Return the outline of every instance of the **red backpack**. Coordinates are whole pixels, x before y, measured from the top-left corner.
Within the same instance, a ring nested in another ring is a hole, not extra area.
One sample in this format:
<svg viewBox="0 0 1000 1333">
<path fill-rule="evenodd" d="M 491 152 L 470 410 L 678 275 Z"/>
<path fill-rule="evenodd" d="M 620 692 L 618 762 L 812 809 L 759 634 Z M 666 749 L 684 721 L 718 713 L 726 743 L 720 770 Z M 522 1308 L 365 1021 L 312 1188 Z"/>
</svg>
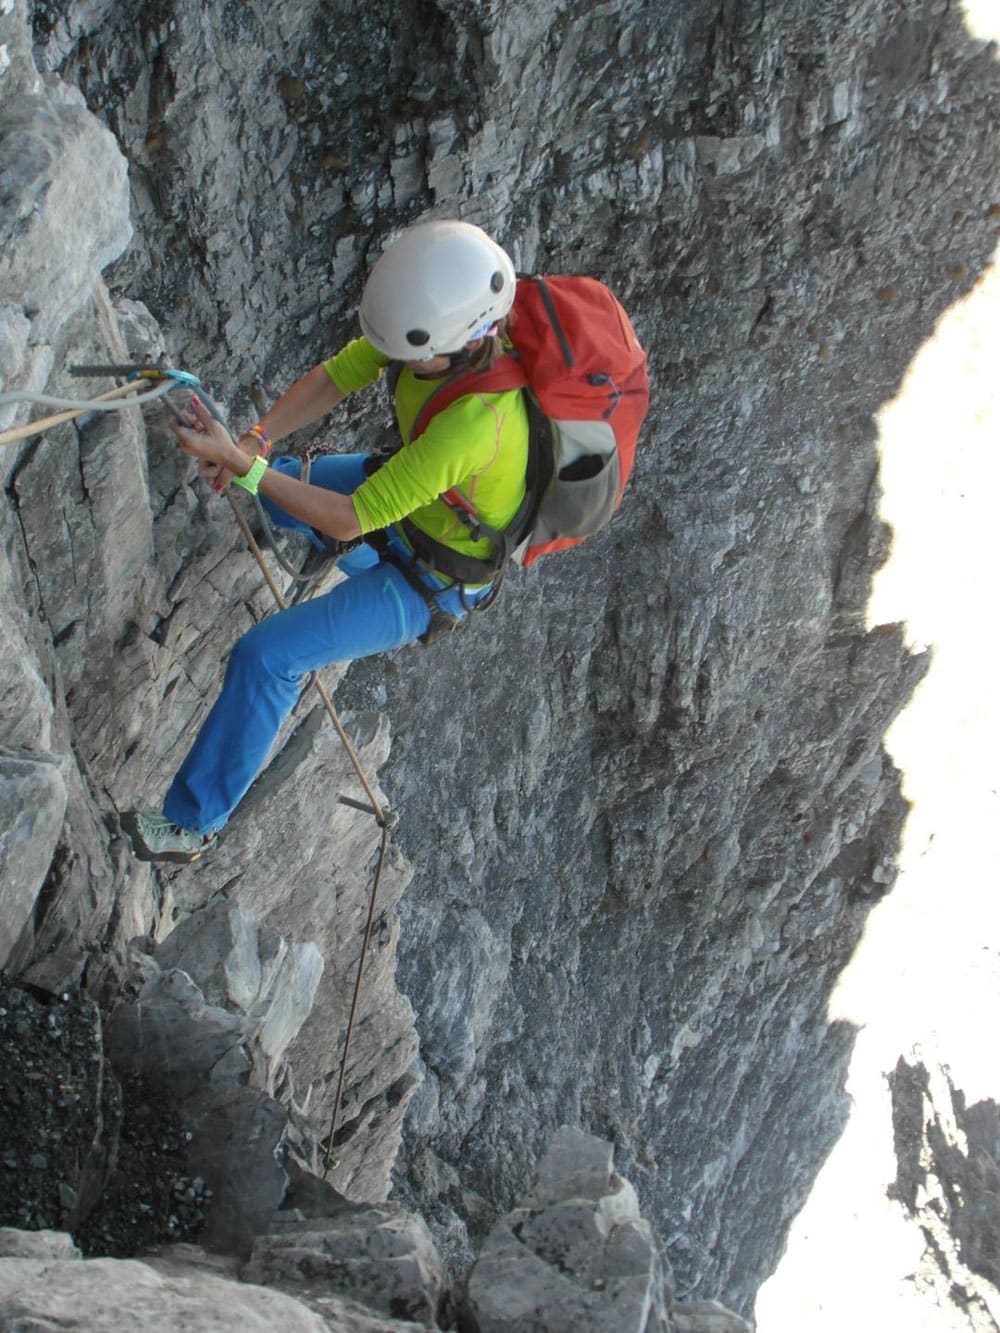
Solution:
<svg viewBox="0 0 1000 1333">
<path fill-rule="evenodd" d="M 404 519 L 404 528 L 418 556 L 446 575 L 464 582 L 489 582 L 511 558 L 526 567 L 543 555 L 573 547 L 604 526 L 618 507 L 632 466 L 638 434 L 649 405 L 647 359 L 624 309 L 606 286 L 587 276 L 519 277 L 509 334 L 515 349 L 487 372 L 465 371 L 446 381 L 427 399 L 411 430 L 411 442 L 423 432 L 434 416 L 463 395 L 526 388 L 531 429 L 525 501 L 502 533 L 482 522 L 470 501 L 456 489 L 441 496 L 474 533 L 491 538 L 495 549 L 493 561 L 473 560 L 437 543 Z"/>
</svg>

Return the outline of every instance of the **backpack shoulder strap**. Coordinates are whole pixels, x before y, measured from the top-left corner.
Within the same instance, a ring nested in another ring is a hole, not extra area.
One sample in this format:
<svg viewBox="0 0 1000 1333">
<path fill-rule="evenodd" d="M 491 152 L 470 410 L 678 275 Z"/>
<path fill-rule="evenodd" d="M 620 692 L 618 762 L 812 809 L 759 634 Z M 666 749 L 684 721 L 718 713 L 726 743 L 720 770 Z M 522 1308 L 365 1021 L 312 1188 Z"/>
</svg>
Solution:
<svg viewBox="0 0 1000 1333">
<path fill-rule="evenodd" d="M 434 417 L 460 398 L 481 393 L 496 393 L 527 386 L 528 379 L 514 352 L 507 352 L 489 371 L 461 370 L 454 375 L 443 380 L 431 393 L 418 413 L 413 425 L 410 436 L 411 442 L 424 432 Z"/>
</svg>

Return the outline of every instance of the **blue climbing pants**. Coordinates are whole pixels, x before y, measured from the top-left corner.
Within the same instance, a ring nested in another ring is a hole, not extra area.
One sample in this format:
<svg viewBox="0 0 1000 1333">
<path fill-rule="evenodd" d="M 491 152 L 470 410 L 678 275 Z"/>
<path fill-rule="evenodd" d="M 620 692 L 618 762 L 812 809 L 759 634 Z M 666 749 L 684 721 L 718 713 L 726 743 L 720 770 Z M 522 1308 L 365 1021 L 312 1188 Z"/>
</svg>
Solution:
<svg viewBox="0 0 1000 1333">
<path fill-rule="evenodd" d="M 182 827 L 210 835 L 225 824 L 261 768 L 286 717 L 297 700 L 304 674 L 328 665 L 391 650 L 415 640 L 428 629 L 431 614 L 425 601 L 394 564 L 382 562 L 371 547 L 363 543 L 339 560 L 339 568 L 350 576 L 327 593 L 274 614 L 247 632 L 232 649 L 220 694 L 171 785 L 162 808 L 167 818 Z M 365 454 L 323 456 L 313 463 L 309 482 L 349 495 L 363 482 Z M 437 602 L 450 615 L 461 617 L 464 613 L 459 591 L 428 574 L 423 578 L 429 588 L 441 590 Z M 310 527 L 261 497 L 272 523 L 304 533 L 319 550 L 323 546 Z M 298 478 L 300 460 L 281 456 L 272 466 Z M 490 590 L 467 593 L 470 606 Z"/>
</svg>

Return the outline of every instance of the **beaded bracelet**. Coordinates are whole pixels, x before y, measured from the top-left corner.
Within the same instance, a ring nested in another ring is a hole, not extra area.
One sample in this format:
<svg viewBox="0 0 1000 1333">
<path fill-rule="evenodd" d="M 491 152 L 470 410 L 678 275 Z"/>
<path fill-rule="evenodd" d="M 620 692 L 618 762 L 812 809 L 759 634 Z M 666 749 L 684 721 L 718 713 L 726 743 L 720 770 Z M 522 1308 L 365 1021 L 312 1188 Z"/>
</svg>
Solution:
<svg viewBox="0 0 1000 1333">
<path fill-rule="evenodd" d="M 269 435 L 259 423 L 247 428 L 244 434 L 254 435 L 258 441 L 258 445 L 259 453 L 265 456 L 268 455 L 271 449 L 271 440 Z"/>
</svg>

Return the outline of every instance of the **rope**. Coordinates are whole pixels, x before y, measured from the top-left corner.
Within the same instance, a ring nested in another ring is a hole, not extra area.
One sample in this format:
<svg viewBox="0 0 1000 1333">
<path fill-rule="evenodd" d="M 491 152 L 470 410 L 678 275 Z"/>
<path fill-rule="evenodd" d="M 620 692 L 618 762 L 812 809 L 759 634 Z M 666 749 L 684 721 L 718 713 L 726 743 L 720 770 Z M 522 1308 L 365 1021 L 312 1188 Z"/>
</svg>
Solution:
<svg viewBox="0 0 1000 1333">
<path fill-rule="evenodd" d="M 349 1053 L 361 992 L 364 963 L 369 946 L 379 886 L 391 830 L 397 821 L 395 813 L 383 809 L 321 680 L 314 674 L 312 683 L 319 695 L 368 799 L 368 805 L 346 797 L 339 797 L 340 802 L 372 814 L 381 832 L 381 843 L 372 885 L 363 942 L 355 982 L 324 1163 L 323 1179 L 329 1174 L 334 1139 L 340 1112 Z M 158 399 L 181 385 L 196 386 L 207 408 L 216 419 L 225 424 L 218 409 L 202 390 L 198 379 L 183 372 L 159 372 L 168 376 L 157 388 L 130 402 L 114 402 L 150 381 L 156 368 L 142 370 L 142 376 L 88 400 L 61 398 L 22 391 L 0 393 L 0 406 L 23 401 L 65 409 L 55 415 L 0 433 L 0 446 L 24 439 L 89 411 L 117 411 Z M 253 533 L 231 494 L 228 490 L 226 496 L 241 531 L 265 578 L 279 609 L 286 610 L 288 604 L 267 566 Z M 116 367 L 78 367 L 78 373 L 91 370 L 109 373 L 117 371 Z M 299 577 L 275 549 L 279 562 L 295 577 Z"/>
<path fill-rule="evenodd" d="M 175 388 L 190 386 L 202 390 L 196 377 L 177 371 L 161 371 L 157 368 L 122 366 L 75 366 L 70 369 L 73 374 L 91 373 L 95 375 L 111 373 L 132 374 L 141 371 L 141 377 L 91 399 L 73 399 L 19 390 L 0 393 L 0 407 L 25 402 L 68 410 L 0 434 L 0 447 L 39 433 L 89 411 L 114 412 L 161 398 Z M 275 557 L 287 575 L 294 581 L 309 584 L 315 580 L 315 575 L 301 573 L 284 555 L 276 539 L 273 528 L 260 500 L 256 498 L 257 509 L 262 528 Z M 129 403 L 105 401 L 121 397 L 137 388 L 142 387 L 161 374 L 169 375 L 168 379 L 154 390 Z M 307 459 L 303 468 L 302 480 L 307 481 L 309 464 Z"/>
<path fill-rule="evenodd" d="M 81 399 L 60 397 L 26 391 L 10 391 L 0 393 L 0 406 L 21 402 L 30 402 L 39 405 L 79 411 L 119 411 L 135 403 L 102 402 L 97 399 Z M 175 386 L 172 381 L 166 381 L 146 396 L 151 399 L 159 398 Z M 142 380 L 135 382 L 141 384 Z"/>
<path fill-rule="evenodd" d="M 336 1131 L 340 1114 L 349 1053 L 362 986 L 363 970 L 370 942 L 378 892 L 390 834 L 397 821 L 395 813 L 382 807 L 362 767 L 356 752 L 340 721 L 329 695 L 318 676 L 313 676 L 313 683 L 368 799 L 368 805 L 344 796 L 338 798 L 341 803 L 371 814 L 381 830 L 381 842 L 372 885 L 362 946 L 358 964 L 323 1167 L 323 1180 L 329 1174 Z M 226 496 L 238 525 L 265 578 L 279 609 L 286 610 L 288 604 L 267 566 L 260 548 L 246 519 L 227 489 Z"/>
<path fill-rule="evenodd" d="M 272 525 L 258 494 L 254 498 L 257 515 L 260 522 L 261 528 L 273 555 L 287 575 L 294 581 L 299 583 L 310 584 L 315 581 L 315 574 L 304 573 L 296 568 L 285 556 L 280 548 Z M 301 480 L 308 481 L 308 470 L 304 468 Z"/>
<path fill-rule="evenodd" d="M 347 1065 L 347 1057 L 353 1033 L 356 1015 L 360 999 L 363 964 L 368 950 L 375 913 L 376 897 L 387 848 L 390 829 L 388 825 L 382 823 L 380 850 L 373 883 L 363 940 L 345 1038 L 344 1054 L 341 1063 L 323 1166 L 322 1179 L 326 1179 L 333 1165 L 332 1158 L 334 1139 L 340 1112 Z"/>
<path fill-rule="evenodd" d="M 32 394 L 25 391 L 13 391 L 0 394 L 0 406 L 16 402 L 35 402 L 45 405 L 63 405 L 69 409 L 25 425 L 0 432 L 0 447 L 38 434 L 90 411 L 118 411 L 161 398 L 175 386 L 169 381 L 160 385 L 155 389 L 130 402 L 111 402 L 148 384 L 148 380 L 133 380 L 89 400 L 57 399 L 46 395 Z"/>
<path fill-rule="evenodd" d="M 288 577 L 300 586 L 295 600 L 301 599 L 320 576 L 318 572 L 304 572 L 298 569 L 285 556 L 281 548 L 266 510 L 258 493 L 254 498 L 256 512 L 263 534 L 272 553 Z M 311 451 L 308 449 L 301 459 L 300 479 L 305 485 L 309 483 L 312 461 Z"/>
</svg>

